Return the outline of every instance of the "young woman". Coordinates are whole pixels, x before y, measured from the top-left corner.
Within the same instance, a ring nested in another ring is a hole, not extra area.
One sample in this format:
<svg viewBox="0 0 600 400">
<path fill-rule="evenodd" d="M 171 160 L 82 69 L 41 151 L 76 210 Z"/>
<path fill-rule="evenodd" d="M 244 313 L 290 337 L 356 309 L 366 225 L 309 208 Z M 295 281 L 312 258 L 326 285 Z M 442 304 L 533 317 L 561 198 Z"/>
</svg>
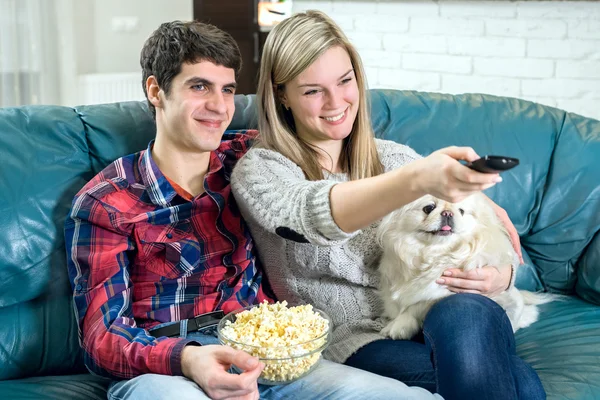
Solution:
<svg viewBox="0 0 600 400">
<path fill-rule="evenodd" d="M 504 310 L 485 296 L 501 292 L 512 284 L 510 272 L 503 274 L 491 265 L 473 275 L 451 270 L 438 281 L 454 292 L 465 292 L 442 300 L 431 310 L 425 321 L 421 339 L 398 341 L 383 337 L 379 331 L 386 325 L 381 316 L 382 306 L 376 292 L 378 282 L 377 263 L 381 251 L 376 243 L 375 232 L 379 220 L 388 213 L 428 193 L 453 203 L 500 182 L 499 176 L 472 171 L 457 161 L 479 158 L 471 148 L 447 147 L 423 158 L 406 146 L 389 141 L 374 139 L 367 106 L 365 77 L 359 55 L 336 24 L 322 12 L 310 11 L 295 15 L 276 26 L 270 34 L 264 48 L 257 96 L 259 115 L 260 142 L 239 161 L 232 175 L 232 190 L 254 237 L 271 286 L 278 298 L 300 303 L 307 302 L 326 311 L 334 321 L 333 339 L 327 353 L 328 358 L 438 392 L 447 399 L 499 399 L 516 398 L 540 399 L 546 396 L 536 373 L 515 354 L 514 336 Z M 506 222 L 515 237 L 517 233 L 510 221 Z"/>
</svg>

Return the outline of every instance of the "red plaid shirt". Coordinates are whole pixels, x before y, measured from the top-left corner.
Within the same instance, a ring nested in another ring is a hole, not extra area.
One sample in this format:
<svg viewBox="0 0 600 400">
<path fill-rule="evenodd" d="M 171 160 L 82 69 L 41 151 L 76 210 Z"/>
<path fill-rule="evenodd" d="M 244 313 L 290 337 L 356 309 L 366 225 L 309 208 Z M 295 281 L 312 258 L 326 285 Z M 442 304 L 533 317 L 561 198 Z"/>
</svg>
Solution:
<svg viewBox="0 0 600 400">
<path fill-rule="evenodd" d="M 181 320 L 219 309 L 227 312 L 268 299 L 262 288 L 263 275 L 248 228 L 242 219 L 230 189 L 229 178 L 234 164 L 248 149 L 250 140 L 256 136 L 257 131 L 245 131 L 240 134 L 226 134 L 220 147 L 211 154 L 209 169 L 204 181 L 205 193 L 190 200 L 179 195 L 151 158 L 151 142 L 148 149 L 116 160 L 89 182 L 75 197 L 65 228 L 68 268 L 74 292 L 74 302 L 79 324 L 80 341 L 85 353 L 86 366 L 94 373 L 117 378 L 130 378 L 145 373 L 181 375 L 181 354 L 183 347 L 193 341 L 180 338 L 154 338 L 147 330 L 161 323 Z"/>
</svg>

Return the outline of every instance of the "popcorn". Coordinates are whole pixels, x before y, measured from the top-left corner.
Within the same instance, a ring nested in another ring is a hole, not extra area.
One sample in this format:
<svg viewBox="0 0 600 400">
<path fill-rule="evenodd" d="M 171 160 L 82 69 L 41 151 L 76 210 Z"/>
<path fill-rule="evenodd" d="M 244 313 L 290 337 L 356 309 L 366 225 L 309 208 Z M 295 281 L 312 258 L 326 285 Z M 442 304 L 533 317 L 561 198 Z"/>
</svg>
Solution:
<svg viewBox="0 0 600 400">
<path fill-rule="evenodd" d="M 266 365 L 261 375 L 263 383 L 281 383 L 294 380 L 307 373 L 318 360 L 327 343 L 327 334 L 329 330 L 329 320 L 321 316 L 318 312 L 314 311 L 312 305 L 303 305 L 288 308 L 286 301 L 270 304 L 265 301 L 260 305 L 235 314 L 235 322 L 226 320 L 219 331 L 224 343 L 232 347 L 246 352 L 260 359 Z"/>
</svg>

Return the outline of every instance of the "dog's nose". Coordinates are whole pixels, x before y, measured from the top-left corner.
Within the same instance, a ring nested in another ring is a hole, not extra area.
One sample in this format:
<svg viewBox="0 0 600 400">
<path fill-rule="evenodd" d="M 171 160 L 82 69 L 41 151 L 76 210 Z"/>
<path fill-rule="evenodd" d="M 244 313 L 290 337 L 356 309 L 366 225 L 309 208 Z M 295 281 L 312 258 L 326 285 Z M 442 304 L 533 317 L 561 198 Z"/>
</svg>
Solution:
<svg viewBox="0 0 600 400">
<path fill-rule="evenodd" d="M 453 217 L 453 213 L 452 212 L 448 210 L 445 210 L 441 212 L 441 216 L 448 217 Z"/>
</svg>

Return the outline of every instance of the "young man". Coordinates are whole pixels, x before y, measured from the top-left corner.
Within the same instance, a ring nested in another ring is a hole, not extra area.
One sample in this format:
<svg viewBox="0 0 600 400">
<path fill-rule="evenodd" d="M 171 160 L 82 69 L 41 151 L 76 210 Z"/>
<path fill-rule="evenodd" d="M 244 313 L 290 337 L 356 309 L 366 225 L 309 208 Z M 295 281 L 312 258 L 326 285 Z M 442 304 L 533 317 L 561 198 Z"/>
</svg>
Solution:
<svg viewBox="0 0 600 400">
<path fill-rule="evenodd" d="M 311 374 L 289 385 L 269 387 L 256 384 L 264 365 L 248 354 L 217 344 L 213 329 L 198 329 L 203 322 L 219 319 L 211 313 L 220 310 L 226 312 L 270 299 L 263 289 L 263 276 L 250 235 L 230 192 L 229 177 L 236 160 L 244 154 L 256 132 L 223 135 L 233 116 L 236 81 L 241 65 L 239 50 L 230 35 L 212 26 L 200 23 L 175 21 L 161 25 L 145 43 L 141 56 L 145 92 L 157 126 L 156 139 L 143 151 L 118 159 L 102 171 L 76 195 L 65 229 L 69 272 L 74 291 L 74 300 L 86 364 L 90 371 L 115 379 L 109 389 L 109 398 L 128 399 L 203 399 L 255 399 L 260 398 L 347 399 L 434 398 L 422 389 L 408 387 L 394 380 L 326 361 L 321 362 Z M 227 372 L 233 363 L 245 372 L 238 375 Z"/>
</svg>

